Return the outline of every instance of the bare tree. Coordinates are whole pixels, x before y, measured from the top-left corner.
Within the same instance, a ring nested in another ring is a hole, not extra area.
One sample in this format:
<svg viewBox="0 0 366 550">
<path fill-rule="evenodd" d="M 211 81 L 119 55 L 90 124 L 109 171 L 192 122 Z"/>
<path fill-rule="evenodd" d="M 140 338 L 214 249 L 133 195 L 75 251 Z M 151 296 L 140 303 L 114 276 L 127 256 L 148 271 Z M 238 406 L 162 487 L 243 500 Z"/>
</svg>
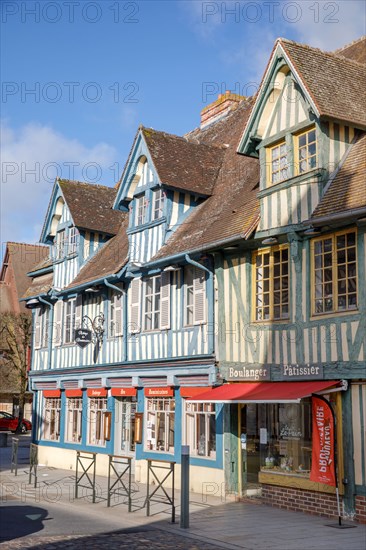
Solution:
<svg viewBox="0 0 366 550">
<path fill-rule="evenodd" d="M 24 415 L 25 397 L 27 389 L 28 379 L 28 354 L 31 341 L 32 325 L 32 320 L 30 316 L 25 313 L 17 313 L 7 312 L 0 315 L 0 336 L 1 358 L 1 382 L 3 387 L 13 387 L 19 394 L 19 419 L 17 432 L 21 430 L 21 425 Z"/>
</svg>

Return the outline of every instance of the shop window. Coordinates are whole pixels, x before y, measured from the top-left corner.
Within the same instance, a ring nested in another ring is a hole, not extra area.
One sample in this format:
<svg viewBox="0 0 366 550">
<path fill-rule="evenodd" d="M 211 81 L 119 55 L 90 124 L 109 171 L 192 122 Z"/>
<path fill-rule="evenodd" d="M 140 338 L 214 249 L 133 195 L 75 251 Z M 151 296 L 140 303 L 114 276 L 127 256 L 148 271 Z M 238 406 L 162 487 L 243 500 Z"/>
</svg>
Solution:
<svg viewBox="0 0 366 550">
<path fill-rule="evenodd" d="M 165 194 L 161 187 L 158 189 L 153 191 L 153 206 L 152 219 L 155 220 L 161 218 L 163 215 L 164 202 Z"/>
<path fill-rule="evenodd" d="M 268 148 L 267 153 L 267 161 L 269 169 L 269 181 L 271 185 L 276 184 L 288 178 L 289 177 L 288 156 L 287 146 L 284 140 L 283 142 L 279 143 L 272 147 Z"/>
<path fill-rule="evenodd" d="M 145 431 L 145 450 L 150 451 L 158 451 L 170 453 L 174 453 L 174 433 L 175 411 L 175 398 L 152 398 L 146 400 L 147 421 Z"/>
<path fill-rule="evenodd" d="M 55 441 L 59 441 L 60 437 L 60 425 L 61 403 L 61 398 L 45 398 L 44 405 L 43 428 L 43 439 Z"/>
<path fill-rule="evenodd" d="M 89 398 L 88 423 L 88 444 L 98 446 L 105 446 L 106 442 L 105 425 L 105 416 L 107 412 L 107 398 Z"/>
<path fill-rule="evenodd" d="M 67 418 L 66 437 L 66 441 L 76 443 L 80 443 L 82 436 L 82 397 L 78 398 L 67 398 Z"/>
<path fill-rule="evenodd" d="M 261 321 L 285 320 L 289 318 L 289 258 L 288 247 L 275 247 L 277 248 L 259 250 L 255 252 L 254 256 L 255 300 L 255 321 Z"/>
<path fill-rule="evenodd" d="M 211 403 L 191 403 L 187 402 L 185 405 L 186 409 L 185 420 L 185 443 L 190 446 L 191 455 L 205 458 L 216 459 L 216 422 L 215 405 Z"/>
<path fill-rule="evenodd" d="M 312 244 L 313 268 L 314 277 L 313 282 L 313 314 L 324 314 L 336 312 L 349 311 L 357 309 L 357 270 L 356 247 L 356 231 L 350 231 L 319 238 L 314 240 Z"/>
<path fill-rule="evenodd" d="M 315 168 L 317 164 L 317 155 L 316 132 L 314 127 L 302 133 L 294 136 L 295 143 L 296 159 L 296 171 L 299 175 Z"/>
</svg>

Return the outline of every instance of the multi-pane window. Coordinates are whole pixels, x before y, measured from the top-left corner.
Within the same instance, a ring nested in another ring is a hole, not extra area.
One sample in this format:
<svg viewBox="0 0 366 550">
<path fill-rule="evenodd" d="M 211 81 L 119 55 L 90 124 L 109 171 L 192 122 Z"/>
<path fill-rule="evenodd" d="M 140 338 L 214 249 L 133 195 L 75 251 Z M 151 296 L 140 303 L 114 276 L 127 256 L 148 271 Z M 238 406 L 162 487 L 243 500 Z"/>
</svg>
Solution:
<svg viewBox="0 0 366 550">
<path fill-rule="evenodd" d="M 40 318 L 40 339 L 41 347 L 45 349 L 48 345 L 49 325 L 49 313 L 50 309 L 48 306 L 44 306 L 40 311 L 41 315 Z"/>
<path fill-rule="evenodd" d="M 111 290 L 110 294 L 109 307 L 109 337 L 111 338 L 123 335 L 123 327 L 122 304 L 123 296 L 122 291 L 118 293 Z"/>
<path fill-rule="evenodd" d="M 214 459 L 216 456 L 216 424 L 215 405 L 211 403 L 194 403 L 186 402 L 185 430 L 185 436 L 186 444 L 190 445 L 191 454 L 194 455 Z"/>
<path fill-rule="evenodd" d="M 62 231 L 57 232 L 56 236 L 55 251 L 55 260 L 59 260 L 64 258 L 65 240 L 65 230 L 60 230 Z"/>
<path fill-rule="evenodd" d="M 88 433 L 88 443 L 91 445 L 105 446 L 106 442 L 105 435 L 105 414 L 107 411 L 107 398 L 89 398 Z"/>
<path fill-rule="evenodd" d="M 58 441 L 60 437 L 60 424 L 61 402 L 61 398 L 45 398 L 44 406 L 43 429 L 43 439 Z"/>
<path fill-rule="evenodd" d="M 151 451 L 159 451 L 173 453 L 174 451 L 174 433 L 175 411 L 175 398 L 151 398 L 146 400 L 147 419 L 145 433 L 145 449 Z"/>
<path fill-rule="evenodd" d="M 313 312 L 316 314 L 353 310 L 357 309 L 357 274 L 356 251 L 356 233 L 352 231 L 345 233 L 340 233 L 314 240 L 313 247 L 314 291 L 314 301 Z"/>
<path fill-rule="evenodd" d="M 289 318 L 289 256 L 287 247 L 278 247 L 270 250 L 260 250 L 256 252 L 254 256 L 255 278 L 255 320 L 259 321 L 284 320 Z"/>
<path fill-rule="evenodd" d="M 161 218 L 163 215 L 163 211 L 165 194 L 163 190 L 160 188 L 154 191 L 153 192 L 153 206 L 152 219 L 155 220 Z"/>
<path fill-rule="evenodd" d="M 295 138 L 297 141 L 297 149 L 298 153 L 297 157 L 298 173 L 301 174 L 310 170 L 316 167 L 317 163 L 316 133 L 315 128 L 306 131 L 296 136 Z"/>
<path fill-rule="evenodd" d="M 144 302 L 144 330 L 155 330 L 160 328 L 160 313 L 161 291 L 161 277 L 153 277 L 146 280 L 144 286 L 145 291 Z"/>
<path fill-rule="evenodd" d="M 79 443 L 81 442 L 82 434 L 82 397 L 76 398 L 67 398 L 67 414 L 66 439 L 68 442 Z"/>
<path fill-rule="evenodd" d="M 64 318 L 64 343 L 72 343 L 74 339 L 75 321 L 75 315 L 76 299 L 74 298 L 64 302 L 64 309 L 65 313 Z"/>
<path fill-rule="evenodd" d="M 274 146 L 269 149 L 269 157 L 270 179 L 271 184 L 275 184 L 281 182 L 289 177 L 288 168 L 288 157 L 287 146 L 285 142 L 282 142 Z"/>
<path fill-rule="evenodd" d="M 71 255 L 77 252 L 78 244 L 79 234 L 78 230 L 74 227 L 70 227 L 68 237 L 68 254 Z"/>
<path fill-rule="evenodd" d="M 146 211 L 146 200 L 145 195 L 140 195 L 140 196 L 136 198 L 136 225 L 141 225 L 145 223 Z"/>
</svg>

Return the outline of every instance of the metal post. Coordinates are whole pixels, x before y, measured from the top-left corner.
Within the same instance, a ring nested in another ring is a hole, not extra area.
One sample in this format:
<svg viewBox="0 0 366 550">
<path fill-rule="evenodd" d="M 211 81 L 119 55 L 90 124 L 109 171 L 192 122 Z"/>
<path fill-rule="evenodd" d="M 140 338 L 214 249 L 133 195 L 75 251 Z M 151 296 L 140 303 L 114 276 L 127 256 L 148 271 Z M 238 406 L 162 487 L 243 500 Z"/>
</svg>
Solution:
<svg viewBox="0 0 366 550">
<path fill-rule="evenodd" d="M 190 449 L 188 445 L 183 445 L 181 449 L 181 505 L 180 528 L 189 528 L 189 464 L 190 460 L 189 456 L 190 452 Z"/>
<path fill-rule="evenodd" d="M 132 486 L 132 458 L 130 458 L 129 461 L 129 472 L 128 491 L 128 512 L 131 512 L 132 506 L 131 488 Z"/>
<path fill-rule="evenodd" d="M 13 468 L 15 471 L 15 476 L 17 476 L 18 462 L 18 453 L 19 439 L 17 438 L 12 438 L 12 448 L 11 467 L 11 473 L 13 472 Z"/>
<path fill-rule="evenodd" d="M 147 495 L 146 499 L 147 511 L 147 516 L 150 516 L 150 498 L 149 491 L 150 473 L 150 467 L 151 461 L 149 460 L 147 460 Z"/>
</svg>

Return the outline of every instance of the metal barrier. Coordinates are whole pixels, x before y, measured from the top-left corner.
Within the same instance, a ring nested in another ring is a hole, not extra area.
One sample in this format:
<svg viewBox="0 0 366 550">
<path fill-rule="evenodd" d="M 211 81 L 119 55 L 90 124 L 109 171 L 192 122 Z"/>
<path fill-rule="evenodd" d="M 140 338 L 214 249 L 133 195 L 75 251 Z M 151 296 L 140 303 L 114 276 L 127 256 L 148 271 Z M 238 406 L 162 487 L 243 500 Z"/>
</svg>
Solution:
<svg viewBox="0 0 366 550">
<path fill-rule="evenodd" d="M 34 478 L 34 486 L 36 489 L 37 485 L 37 478 L 38 456 L 38 445 L 31 443 L 30 448 L 30 457 L 29 478 L 29 484 L 31 484 L 32 479 L 32 475 Z"/>
<path fill-rule="evenodd" d="M 169 504 L 172 509 L 171 523 L 175 523 L 174 487 L 175 479 L 175 462 L 162 460 L 153 460 L 147 459 L 148 466 L 147 475 L 147 494 L 146 498 L 147 516 L 150 516 L 150 503 L 154 502 L 164 504 Z M 164 483 L 168 480 L 170 476 L 172 480 L 171 495 L 169 495 L 164 486 Z M 150 493 L 150 474 L 153 474 L 151 479 L 157 482 L 156 488 Z M 163 473 L 162 479 L 159 479 L 158 474 L 159 471 L 168 472 L 165 474 Z M 157 495 L 158 489 L 162 489 L 163 494 Z M 165 500 L 162 499 L 165 495 Z M 157 463 L 159 464 L 152 464 Z"/>
<path fill-rule="evenodd" d="M 113 495 L 123 496 L 123 497 L 127 496 L 128 500 L 128 512 L 131 512 L 132 503 L 131 492 L 132 470 L 132 458 L 118 455 L 109 455 L 108 484 L 107 507 L 110 507 L 111 499 Z M 111 476 L 115 474 L 116 478 L 112 484 Z M 123 477 L 128 473 L 128 480 L 124 481 Z M 118 471 L 118 465 L 122 466 L 122 471 Z"/>
<path fill-rule="evenodd" d="M 75 498 L 78 499 L 78 488 L 81 487 L 89 489 L 92 489 L 92 502 L 95 503 L 96 493 L 95 485 L 96 467 L 96 453 L 89 452 L 85 451 L 77 451 L 76 466 L 75 489 Z M 83 485 L 80 483 L 85 476 L 88 481 L 88 485 Z M 87 474 L 92 467 L 92 478 Z M 79 471 L 79 464 L 81 468 L 81 474 L 78 478 Z M 88 465 L 82 462 L 84 461 L 90 461 Z"/>
<path fill-rule="evenodd" d="M 11 473 L 13 473 L 13 468 L 15 471 L 15 476 L 17 476 L 18 462 L 18 454 L 19 442 L 19 438 L 12 438 L 12 445 L 11 464 Z"/>
</svg>

